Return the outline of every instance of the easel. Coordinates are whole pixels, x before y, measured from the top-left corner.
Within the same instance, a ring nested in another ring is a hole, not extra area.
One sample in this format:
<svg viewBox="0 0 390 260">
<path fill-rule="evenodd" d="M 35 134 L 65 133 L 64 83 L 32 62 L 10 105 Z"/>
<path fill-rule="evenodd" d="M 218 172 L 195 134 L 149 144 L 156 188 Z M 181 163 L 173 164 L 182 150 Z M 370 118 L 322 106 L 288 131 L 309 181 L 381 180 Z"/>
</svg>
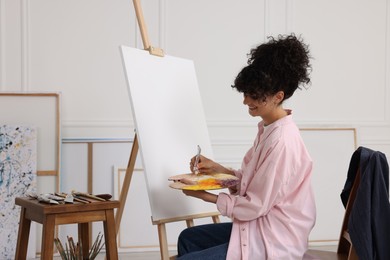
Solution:
<svg viewBox="0 0 390 260">
<path fill-rule="evenodd" d="M 165 224 L 175 222 L 182 221 L 186 221 L 186 225 L 189 227 L 194 226 L 194 219 L 209 217 L 211 217 L 214 223 L 219 223 L 219 212 L 210 212 L 212 213 L 207 213 L 183 216 L 168 219 L 152 220 L 152 225 L 157 225 L 160 245 L 160 249 L 161 259 L 166 260 L 170 259 L 169 255 L 167 239 L 166 228 Z M 137 136 L 135 132 L 133 144 L 129 159 L 125 177 L 123 183 L 122 190 L 119 198 L 120 204 L 115 217 L 115 223 L 116 233 L 118 233 L 122 216 L 128 193 L 137 155 L 139 148 Z M 145 50 L 149 51 L 150 55 L 156 55 L 154 56 L 164 57 L 164 53 L 162 49 L 153 47 L 150 45 L 146 27 L 141 7 L 139 0 L 133 0 L 133 2 L 140 30 L 144 47 Z"/>
</svg>

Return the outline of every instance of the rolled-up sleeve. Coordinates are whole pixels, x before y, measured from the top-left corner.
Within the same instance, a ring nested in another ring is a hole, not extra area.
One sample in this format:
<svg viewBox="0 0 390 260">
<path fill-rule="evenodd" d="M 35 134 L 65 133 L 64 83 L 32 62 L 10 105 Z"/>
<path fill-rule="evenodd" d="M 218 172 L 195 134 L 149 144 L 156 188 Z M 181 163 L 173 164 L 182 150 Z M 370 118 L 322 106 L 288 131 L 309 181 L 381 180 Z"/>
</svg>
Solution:
<svg viewBox="0 0 390 260">
<path fill-rule="evenodd" d="M 216 203 L 218 211 L 222 214 L 220 215 L 226 216 L 230 218 L 232 218 L 234 204 L 235 204 L 236 197 L 234 195 L 230 195 L 226 193 L 219 193 L 218 198 Z"/>
</svg>

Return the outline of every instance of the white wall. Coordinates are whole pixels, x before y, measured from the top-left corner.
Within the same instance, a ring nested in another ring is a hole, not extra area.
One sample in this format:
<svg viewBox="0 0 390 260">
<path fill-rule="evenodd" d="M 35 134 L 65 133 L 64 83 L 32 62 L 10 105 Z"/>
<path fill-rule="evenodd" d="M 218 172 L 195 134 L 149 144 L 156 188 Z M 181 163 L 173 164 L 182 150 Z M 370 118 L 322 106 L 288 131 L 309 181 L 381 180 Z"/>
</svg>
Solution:
<svg viewBox="0 0 390 260">
<path fill-rule="evenodd" d="M 297 93 L 288 105 L 295 110 L 295 118 L 300 125 L 329 126 L 353 126 L 359 128 L 360 144 L 377 148 L 390 154 L 390 109 L 389 104 L 390 94 L 388 80 L 389 42 L 387 38 L 389 28 L 387 0 L 312 1 L 308 0 L 250 0 L 238 2 L 233 0 L 200 1 L 178 0 L 141 0 L 152 46 L 162 47 L 168 54 L 191 59 L 195 62 L 207 119 L 214 143 L 250 140 L 252 136 L 243 137 L 240 133 L 253 125 L 254 120 L 248 116 L 240 95 L 229 88 L 234 78 L 246 61 L 246 55 L 250 48 L 261 42 L 269 35 L 292 32 L 302 35 L 311 48 L 313 59 L 312 87 Z M 82 1 L 40 0 L 0 0 L 0 91 L 62 91 L 62 107 L 63 137 L 125 137 L 132 136 L 133 123 L 118 46 L 122 44 L 142 48 L 131 0 L 86 0 Z M 220 136 L 220 129 L 231 126 L 238 130 Z"/>
<path fill-rule="evenodd" d="M 229 88 L 234 78 L 246 61 L 246 55 L 251 47 L 265 40 L 266 36 L 292 32 L 302 35 L 311 48 L 313 59 L 312 87 L 297 93 L 288 104 L 294 111 L 295 120 L 302 127 L 356 127 L 358 131 L 358 144 L 382 151 L 390 157 L 390 143 L 389 28 L 389 1 L 383 0 L 252 0 L 238 1 L 232 0 L 198 1 L 180 0 L 143 0 L 142 4 L 152 46 L 161 47 L 168 54 L 194 60 L 215 157 L 224 164 L 238 165 L 245 151 L 251 143 L 256 131 L 256 120 L 248 116 L 247 110 L 242 104 L 242 96 Z M 133 124 L 118 45 L 122 44 L 138 48 L 142 47 L 131 0 L 0 0 L 0 91 L 62 91 L 62 138 L 133 138 Z M 65 154 L 62 161 L 64 165 L 75 163 Z M 76 173 L 63 170 L 64 176 Z"/>
</svg>

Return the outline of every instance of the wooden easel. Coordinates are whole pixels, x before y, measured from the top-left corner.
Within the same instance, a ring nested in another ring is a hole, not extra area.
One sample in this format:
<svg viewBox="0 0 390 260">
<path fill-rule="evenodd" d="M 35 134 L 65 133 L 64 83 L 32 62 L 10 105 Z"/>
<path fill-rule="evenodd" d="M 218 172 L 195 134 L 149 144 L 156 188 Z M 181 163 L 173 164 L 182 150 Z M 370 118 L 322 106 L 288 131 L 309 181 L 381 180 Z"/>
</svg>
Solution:
<svg viewBox="0 0 390 260">
<path fill-rule="evenodd" d="M 212 213 L 207 213 L 183 216 L 168 219 L 154 220 L 152 218 L 152 224 L 157 225 L 159 238 L 161 259 L 166 260 L 170 259 L 168 248 L 166 229 L 165 224 L 180 221 L 185 221 L 188 227 L 194 226 L 194 219 L 209 217 L 211 217 L 214 223 L 219 223 L 220 221 L 219 217 L 220 213 L 218 212 L 210 212 Z M 135 132 L 133 144 L 122 188 L 121 193 L 119 198 L 120 204 L 115 217 L 115 222 L 116 234 L 118 234 L 119 228 L 130 185 L 131 180 L 135 165 L 137 155 L 139 148 L 137 136 Z M 164 57 L 164 53 L 162 49 L 150 46 L 149 40 L 141 6 L 139 0 L 133 0 L 133 4 L 135 9 L 137 19 L 140 30 L 144 48 L 146 50 L 152 55 Z"/>
</svg>

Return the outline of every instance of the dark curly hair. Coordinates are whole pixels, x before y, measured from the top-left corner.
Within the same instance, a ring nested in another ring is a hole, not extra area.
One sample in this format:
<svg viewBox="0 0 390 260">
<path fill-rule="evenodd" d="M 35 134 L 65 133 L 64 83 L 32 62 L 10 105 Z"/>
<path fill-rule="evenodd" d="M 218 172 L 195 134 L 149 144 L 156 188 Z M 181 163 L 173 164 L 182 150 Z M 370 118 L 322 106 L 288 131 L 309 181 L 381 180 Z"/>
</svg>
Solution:
<svg viewBox="0 0 390 260">
<path fill-rule="evenodd" d="M 258 46 L 250 51 L 248 55 L 248 65 L 241 70 L 237 76 L 232 87 L 238 91 L 247 95 L 254 99 L 263 100 L 268 96 L 276 94 L 279 91 L 284 91 L 284 100 L 291 97 L 297 88 L 301 89 L 300 85 L 308 85 L 310 81 L 309 75 L 311 71 L 310 57 L 308 45 L 304 44 L 302 39 L 297 37 L 293 34 L 286 36 L 279 35 L 277 39 L 273 37 L 268 37 L 269 41 Z"/>
</svg>

